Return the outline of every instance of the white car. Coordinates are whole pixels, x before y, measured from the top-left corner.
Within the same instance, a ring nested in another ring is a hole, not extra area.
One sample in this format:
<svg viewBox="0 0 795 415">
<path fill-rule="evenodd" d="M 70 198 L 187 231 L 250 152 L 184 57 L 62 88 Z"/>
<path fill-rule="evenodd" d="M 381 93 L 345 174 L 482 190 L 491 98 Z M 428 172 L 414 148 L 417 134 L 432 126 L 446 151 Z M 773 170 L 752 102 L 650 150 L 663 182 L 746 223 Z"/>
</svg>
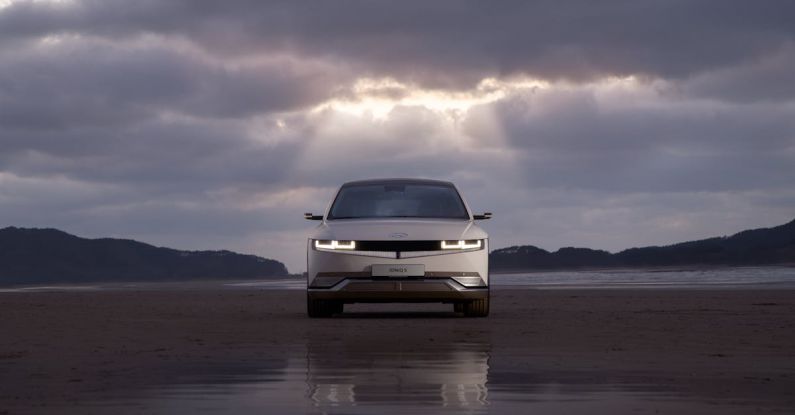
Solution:
<svg viewBox="0 0 795 415">
<path fill-rule="evenodd" d="M 473 215 L 453 183 L 441 181 L 420 179 L 379 179 L 344 183 L 323 215 L 304 214 L 306 219 L 323 221 L 312 231 L 307 244 L 307 304 L 309 317 L 327 317 L 343 311 L 344 304 L 362 302 L 432 302 L 453 303 L 455 311 L 471 317 L 487 317 L 489 309 L 488 235 L 473 221 L 490 218 L 492 214 Z"/>
</svg>

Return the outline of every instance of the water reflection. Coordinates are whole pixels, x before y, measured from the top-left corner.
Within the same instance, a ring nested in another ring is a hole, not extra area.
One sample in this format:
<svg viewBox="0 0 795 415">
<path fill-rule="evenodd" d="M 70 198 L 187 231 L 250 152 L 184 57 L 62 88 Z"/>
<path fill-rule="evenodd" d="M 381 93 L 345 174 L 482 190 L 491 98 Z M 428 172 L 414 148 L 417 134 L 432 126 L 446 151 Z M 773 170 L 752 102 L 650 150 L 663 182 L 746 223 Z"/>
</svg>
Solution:
<svg viewBox="0 0 795 415">
<path fill-rule="evenodd" d="M 634 413 L 715 414 L 745 413 L 754 403 L 744 402 L 741 406 L 710 397 L 689 395 L 671 387 L 648 383 L 649 376 L 639 378 L 614 372 L 577 371 L 575 365 L 559 371 L 543 361 L 549 357 L 523 354 L 493 346 L 490 332 L 469 330 L 466 326 L 434 326 L 435 333 L 422 333 L 424 314 L 405 314 L 369 316 L 379 324 L 363 324 L 363 318 L 344 320 L 333 327 L 309 325 L 300 343 L 269 349 L 263 344 L 266 358 L 252 361 L 220 360 L 201 366 L 192 365 L 178 381 L 139 390 L 118 392 L 124 395 L 98 395 L 91 404 L 67 408 L 62 413 L 142 413 L 161 414 L 215 412 L 242 414 L 288 413 L 323 414 L 411 414 L 449 412 L 464 413 L 523 413 L 532 412 L 552 414 Z"/>
<path fill-rule="evenodd" d="M 599 383 L 572 373 L 547 373 L 529 374 L 513 367 L 508 360 L 496 366 L 491 363 L 489 343 L 462 342 L 431 350 L 403 350 L 399 342 L 367 351 L 364 343 L 326 342 L 309 343 L 304 356 L 293 356 L 282 362 L 271 359 L 265 368 L 240 367 L 239 375 L 201 376 L 177 385 L 163 385 L 144 391 L 141 395 L 101 399 L 88 406 L 73 407 L 63 411 L 84 414 L 113 412 L 118 415 L 128 413 L 170 414 L 175 413 L 221 413 L 249 414 L 284 413 L 327 414 L 409 414 L 450 412 L 461 413 L 522 413 L 533 412 L 549 414 L 634 413 L 717 414 L 747 413 L 748 406 L 733 406 L 686 397 L 663 391 L 654 385 Z"/>
<path fill-rule="evenodd" d="M 399 405 L 403 404 L 450 407 L 480 407 L 488 404 L 489 345 L 485 343 L 470 343 L 454 343 L 436 350 L 422 352 L 399 350 L 386 350 L 368 351 L 342 344 L 332 345 L 311 343 L 309 347 L 306 360 L 308 397 L 315 406 Z"/>
<path fill-rule="evenodd" d="M 161 385 L 130 395 L 105 396 L 86 407 L 81 407 L 78 413 L 136 413 L 140 412 L 160 414 L 206 412 L 233 412 L 237 414 L 287 413 L 325 414 L 334 413 L 359 414 L 383 413 L 390 414 L 412 414 L 440 410 L 453 410 L 457 412 L 478 413 L 486 411 L 490 403 L 488 390 L 490 347 L 488 342 L 458 341 L 419 349 L 408 346 L 398 340 L 367 342 L 360 336 L 334 340 L 325 339 L 321 336 L 311 336 L 303 349 L 293 349 L 283 360 L 272 358 L 249 365 L 232 364 L 226 367 L 206 367 L 198 374 L 183 377 L 180 384 Z"/>
</svg>

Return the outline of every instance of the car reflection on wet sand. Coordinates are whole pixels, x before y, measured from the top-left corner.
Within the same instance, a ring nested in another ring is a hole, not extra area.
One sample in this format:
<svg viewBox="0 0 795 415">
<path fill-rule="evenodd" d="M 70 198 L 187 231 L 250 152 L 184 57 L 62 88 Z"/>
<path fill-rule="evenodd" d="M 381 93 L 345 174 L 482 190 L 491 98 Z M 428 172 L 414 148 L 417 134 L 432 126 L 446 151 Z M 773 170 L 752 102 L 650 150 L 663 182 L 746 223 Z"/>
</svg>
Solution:
<svg viewBox="0 0 795 415">
<path fill-rule="evenodd" d="M 161 291 L 106 293 L 108 309 L 124 311 L 111 315 L 108 338 L 148 340 L 138 345 L 126 342 L 106 343 L 98 337 L 64 343 L 101 345 L 80 359 L 65 353 L 67 374 L 56 371 L 62 366 L 44 359 L 8 358 L 1 362 L 20 383 L 6 382 L 0 392 L 16 398 L 8 413 L 125 414 L 219 413 L 252 414 L 343 414 L 516 413 L 575 414 L 610 413 L 741 414 L 752 412 L 792 413 L 790 357 L 782 352 L 770 359 L 741 344 L 711 356 L 713 344 L 694 343 L 712 327 L 751 327 L 755 333 L 774 316 L 790 327 L 789 294 L 767 291 L 750 294 L 735 292 L 637 293 L 607 292 L 527 292 L 499 291 L 503 309 L 486 320 L 463 320 L 445 306 L 416 305 L 413 312 L 369 305 L 348 307 L 344 314 L 330 320 L 305 319 L 301 307 L 281 308 L 281 304 L 296 304 L 302 293 L 296 290 L 264 291 L 255 295 L 230 289 L 221 293 L 200 291 L 181 292 Z M 94 315 L 94 308 L 78 314 L 66 334 L 78 336 L 105 320 L 86 325 L 79 324 Z M 783 339 L 751 343 L 755 347 L 774 345 L 789 350 L 789 331 L 777 328 L 766 331 Z M 78 310 L 86 295 L 70 294 L 54 305 Z M 36 296 L 35 303 L 25 296 L 14 307 L 43 313 L 37 305 L 51 297 Z M 754 366 L 727 354 L 731 349 L 755 355 Z M 667 317 L 648 305 L 650 299 L 658 299 L 672 311 Z M 43 343 L 36 330 L 27 333 L 31 344 Z M 56 310 L 42 314 L 41 321 L 57 321 Z M 534 310 L 516 308 L 521 301 L 534 303 Z M 125 315 L 144 319 L 144 323 L 123 321 Z M 33 320 L 35 328 L 58 329 Z M 666 341 L 673 334 L 680 336 L 674 341 Z"/>
<path fill-rule="evenodd" d="M 333 345 L 311 342 L 307 354 L 307 378 L 308 398 L 318 407 L 335 406 L 376 405 L 380 406 L 405 404 L 429 406 L 456 407 L 480 407 L 488 404 L 489 345 L 485 343 L 455 343 L 433 351 L 389 350 L 364 351 L 345 343 Z"/>
<path fill-rule="evenodd" d="M 727 405 L 703 397 L 689 396 L 651 384 L 632 381 L 631 377 L 598 381 L 586 372 L 556 371 L 528 372 L 516 367 L 509 358 L 495 362 L 492 347 L 485 336 L 462 335 L 456 341 L 415 349 L 396 338 L 372 342 L 359 341 L 368 336 L 360 334 L 351 337 L 326 338 L 310 335 L 304 348 L 298 345 L 281 359 L 276 357 L 242 365 L 232 362 L 226 367 L 205 367 L 177 384 L 165 384 L 112 396 L 104 396 L 86 405 L 64 409 L 63 413 L 148 413 L 159 414 L 209 412 L 233 412 L 237 414 L 290 413 L 323 414 L 409 414 L 442 412 L 471 413 L 519 413 L 529 411 L 553 414 L 630 413 L 719 414 L 745 413 L 746 407 Z"/>
<path fill-rule="evenodd" d="M 111 410 L 116 414 L 140 412 L 161 414 L 182 412 L 229 411 L 240 414 L 283 413 L 418 413 L 442 409 L 482 412 L 488 408 L 489 350 L 488 342 L 468 342 L 464 339 L 453 344 L 441 344 L 437 347 L 414 350 L 397 341 L 360 342 L 356 339 L 327 339 L 310 335 L 304 348 L 297 346 L 281 359 L 270 358 L 243 366 L 233 362 L 225 367 L 211 366 L 192 370 L 193 374 L 183 377 L 181 383 L 160 385 L 136 391 L 126 391 L 103 396 L 80 408 L 79 413 L 104 413 Z"/>
</svg>

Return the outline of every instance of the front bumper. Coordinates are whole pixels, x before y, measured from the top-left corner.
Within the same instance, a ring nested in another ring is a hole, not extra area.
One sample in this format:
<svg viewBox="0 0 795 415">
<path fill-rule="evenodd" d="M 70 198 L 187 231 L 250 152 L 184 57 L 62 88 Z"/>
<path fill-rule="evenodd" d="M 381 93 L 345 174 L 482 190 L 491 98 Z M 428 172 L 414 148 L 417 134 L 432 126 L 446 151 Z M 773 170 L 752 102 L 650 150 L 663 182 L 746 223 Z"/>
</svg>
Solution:
<svg viewBox="0 0 795 415">
<path fill-rule="evenodd" d="M 310 240 L 307 247 L 308 272 L 307 277 L 308 295 L 310 299 L 340 301 L 349 303 L 358 302 L 463 302 L 487 298 L 489 293 L 488 256 L 488 245 L 481 250 L 404 258 L 400 256 L 391 258 L 343 253 L 328 252 L 312 249 Z M 375 264 L 384 265 L 424 265 L 424 275 L 411 277 L 387 277 L 373 276 L 373 268 Z"/>
<path fill-rule="evenodd" d="M 352 303 L 357 302 L 446 302 L 467 301 L 488 298 L 489 290 L 487 286 L 473 288 L 464 286 L 452 278 L 439 277 L 435 278 L 389 279 L 357 277 L 343 279 L 330 288 L 311 288 L 307 289 L 308 297 L 312 300 L 334 300 Z"/>
</svg>

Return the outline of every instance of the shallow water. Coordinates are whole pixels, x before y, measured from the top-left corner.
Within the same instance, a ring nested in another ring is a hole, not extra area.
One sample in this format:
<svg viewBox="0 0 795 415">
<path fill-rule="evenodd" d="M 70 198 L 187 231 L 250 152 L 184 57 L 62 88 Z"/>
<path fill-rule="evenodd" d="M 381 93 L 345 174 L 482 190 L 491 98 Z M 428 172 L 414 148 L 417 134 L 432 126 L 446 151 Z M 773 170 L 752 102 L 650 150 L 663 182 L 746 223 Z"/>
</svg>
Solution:
<svg viewBox="0 0 795 415">
<path fill-rule="evenodd" d="M 785 412 L 787 408 L 766 403 L 709 396 L 694 396 L 666 387 L 633 380 L 632 375 L 603 382 L 592 373 L 535 371 L 515 367 L 510 360 L 492 354 L 489 344 L 464 342 L 445 345 L 434 350 L 402 350 L 395 346 L 386 346 L 378 350 L 368 350 L 348 342 L 309 343 L 303 353 L 222 370 L 209 370 L 205 375 L 192 375 L 175 384 L 153 386 L 147 389 L 107 396 L 85 403 L 78 408 L 80 413 L 100 412 L 169 414 L 174 413 L 220 413 L 253 414 L 274 413 L 349 414 L 486 413 L 531 413 L 558 414 L 631 413 L 709 414 L 745 413 L 758 410 Z"/>
<path fill-rule="evenodd" d="M 25 286 L 9 288 L 0 288 L 0 293 L 7 292 L 53 292 L 76 291 L 93 291 L 105 289 L 106 288 L 99 285 L 42 285 L 38 286 Z"/>
<path fill-rule="evenodd" d="M 744 267 L 701 269 L 617 270 L 563 271 L 491 274 L 491 287 L 522 287 L 538 289 L 557 289 L 578 288 L 599 289 L 622 288 L 656 289 L 677 288 L 753 288 L 760 289 L 795 288 L 795 266 L 771 266 L 767 267 Z M 194 289 L 279 289 L 302 290 L 306 288 L 306 280 L 301 277 L 229 282 L 215 281 L 116 283 L 74 284 L 63 284 L 55 286 L 20 286 L 0 288 L 0 293 L 19 292 L 87 291 L 110 290 L 171 290 Z"/>
<path fill-rule="evenodd" d="M 524 287 L 541 289 L 590 288 L 641 288 L 645 289 L 668 288 L 795 288 L 795 267 L 738 267 L 734 268 L 637 270 L 554 271 L 546 272 L 492 274 L 490 280 L 491 287 Z M 228 288 L 287 289 L 306 289 L 304 279 L 256 281 L 224 284 Z"/>
<path fill-rule="evenodd" d="M 795 267 L 736 267 L 732 268 L 636 270 L 568 271 L 521 273 L 493 274 L 490 281 L 493 286 L 524 286 L 538 288 L 686 288 L 737 287 L 774 288 L 795 287 Z"/>
</svg>

